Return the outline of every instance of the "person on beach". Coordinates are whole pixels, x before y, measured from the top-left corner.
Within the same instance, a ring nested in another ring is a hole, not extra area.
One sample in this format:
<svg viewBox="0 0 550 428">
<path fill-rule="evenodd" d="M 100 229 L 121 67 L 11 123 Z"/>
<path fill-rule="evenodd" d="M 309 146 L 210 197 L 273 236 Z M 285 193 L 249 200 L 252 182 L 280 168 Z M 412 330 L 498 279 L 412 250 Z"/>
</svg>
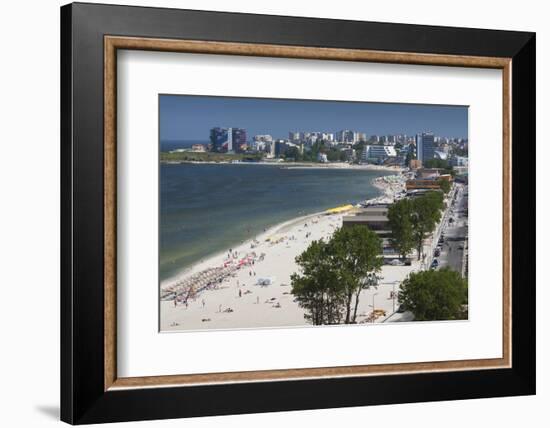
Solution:
<svg viewBox="0 0 550 428">
<path fill-rule="evenodd" d="M 240 288 L 239 290 L 239 298 L 243 297 L 242 296 L 242 292 Z"/>
<path fill-rule="evenodd" d="M 203 309 L 205 306 L 205 301 L 203 298 L 201 302 L 202 304 Z"/>
</svg>

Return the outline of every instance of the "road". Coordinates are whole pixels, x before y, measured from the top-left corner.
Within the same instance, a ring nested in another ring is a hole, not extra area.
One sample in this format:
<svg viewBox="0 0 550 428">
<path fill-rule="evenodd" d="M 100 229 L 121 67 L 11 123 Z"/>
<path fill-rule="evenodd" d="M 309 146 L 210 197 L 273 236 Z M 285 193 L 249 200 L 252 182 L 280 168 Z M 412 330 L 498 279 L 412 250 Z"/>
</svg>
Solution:
<svg viewBox="0 0 550 428">
<path fill-rule="evenodd" d="M 444 241 L 442 247 L 440 256 L 437 258 L 439 262 L 439 268 L 448 267 L 458 272 L 462 272 L 462 265 L 464 246 L 467 245 L 468 223 L 468 186 L 457 184 L 458 188 L 454 203 L 451 205 L 449 218 L 443 227 Z M 453 221 L 449 221 L 452 217 Z"/>
<path fill-rule="evenodd" d="M 438 260 L 439 264 L 437 269 L 448 267 L 455 271 L 462 272 L 462 264 L 464 249 L 467 245 L 468 227 L 468 186 L 456 183 L 456 195 L 454 201 L 448 209 L 441 229 L 444 240 L 440 255 L 433 258 Z M 395 312 L 381 322 L 409 322 L 414 320 L 414 315 L 410 312 L 406 311 L 402 313 Z M 452 217 L 453 221 L 449 222 Z"/>
</svg>

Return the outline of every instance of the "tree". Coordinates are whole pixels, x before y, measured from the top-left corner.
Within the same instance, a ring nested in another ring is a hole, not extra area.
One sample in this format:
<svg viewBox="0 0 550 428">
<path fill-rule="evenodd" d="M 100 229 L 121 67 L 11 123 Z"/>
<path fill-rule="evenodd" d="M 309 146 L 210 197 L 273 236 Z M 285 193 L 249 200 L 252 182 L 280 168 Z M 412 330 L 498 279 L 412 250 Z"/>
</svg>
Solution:
<svg viewBox="0 0 550 428">
<path fill-rule="evenodd" d="M 410 164 L 410 161 L 414 159 L 416 159 L 416 157 L 413 151 L 412 150 L 408 150 L 405 159 L 405 164 L 407 168 Z"/>
<path fill-rule="evenodd" d="M 447 169 L 449 166 L 449 162 L 446 160 L 434 158 L 432 159 L 428 159 L 423 162 L 423 166 L 426 168 L 436 168 Z"/>
<path fill-rule="evenodd" d="M 290 147 L 286 150 L 285 155 L 285 159 L 289 159 L 290 158 L 295 160 L 293 161 L 302 161 L 303 157 L 302 153 L 298 147 Z"/>
<path fill-rule="evenodd" d="M 366 145 L 367 145 L 366 142 L 362 141 L 358 141 L 360 142 L 356 142 L 353 146 L 353 149 L 358 153 L 362 153 Z"/>
<path fill-rule="evenodd" d="M 423 195 L 421 199 L 425 199 L 433 206 L 432 208 L 439 211 L 443 210 L 445 206 L 444 203 L 444 197 L 442 193 L 438 191 L 430 191 Z"/>
<path fill-rule="evenodd" d="M 439 178 L 438 183 L 442 191 L 446 194 L 448 194 L 451 188 L 451 185 L 449 181 L 445 179 L 440 179 Z"/>
<path fill-rule="evenodd" d="M 314 325 L 331 324 L 341 323 L 344 304 L 344 296 L 338 284 L 336 273 L 331 264 L 331 256 L 327 244 L 323 240 L 313 241 L 303 253 L 296 257 L 296 261 L 302 270 L 302 276 L 295 273 L 291 275 L 292 293 L 300 306 L 305 309 L 304 318 Z"/>
<path fill-rule="evenodd" d="M 340 161 L 340 152 L 337 150 L 332 148 L 328 150 L 325 149 L 325 153 L 327 156 L 327 160 L 331 162 Z"/>
<path fill-rule="evenodd" d="M 297 302 L 306 312 L 304 317 L 315 325 L 340 323 L 343 317 L 345 323 L 355 323 L 361 290 L 377 284 L 378 278 L 375 274 L 380 271 L 382 263 L 381 252 L 381 240 L 376 234 L 364 226 L 357 225 L 338 229 L 327 243 L 322 240 L 312 242 L 306 250 L 296 258 L 296 262 L 301 268 L 301 275 L 296 273 L 291 275 L 292 292 Z"/>
<path fill-rule="evenodd" d="M 464 148 L 462 148 L 455 146 L 452 151 L 454 155 L 459 156 L 468 156 L 468 150 Z"/>
<path fill-rule="evenodd" d="M 413 232 L 412 216 L 413 210 L 412 201 L 409 199 L 403 199 L 396 202 L 389 207 L 388 214 L 388 219 L 391 230 L 391 234 L 390 241 L 392 246 L 398 253 L 404 259 L 410 251 L 414 248 L 415 244 Z"/>
<path fill-rule="evenodd" d="M 467 282 L 458 272 L 446 268 L 436 271 L 432 270 L 412 273 L 401 283 L 398 302 L 414 314 L 415 320 L 423 321 L 467 319 L 468 289 Z"/>
<path fill-rule="evenodd" d="M 420 260 L 422 251 L 423 242 L 434 230 L 441 217 L 441 211 L 443 208 L 443 195 L 439 192 L 429 192 L 425 195 L 412 200 L 412 211 L 411 220 L 413 228 L 413 238 L 416 245 L 418 256 L 418 260 Z"/>
<path fill-rule="evenodd" d="M 367 227 L 359 225 L 348 227 L 342 227 L 335 232 L 328 244 L 328 248 L 331 255 L 331 262 L 338 280 L 339 286 L 343 292 L 345 303 L 345 324 L 356 323 L 357 310 L 361 291 L 373 285 L 373 275 L 380 271 L 382 264 L 381 253 L 382 247 L 380 238 Z"/>
</svg>

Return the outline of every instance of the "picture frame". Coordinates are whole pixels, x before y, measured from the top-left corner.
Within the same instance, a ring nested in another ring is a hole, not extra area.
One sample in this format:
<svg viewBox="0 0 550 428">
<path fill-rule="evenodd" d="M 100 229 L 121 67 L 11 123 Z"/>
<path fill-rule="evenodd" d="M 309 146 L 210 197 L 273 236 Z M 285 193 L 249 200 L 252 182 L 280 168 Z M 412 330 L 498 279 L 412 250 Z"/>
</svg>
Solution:
<svg viewBox="0 0 550 428">
<path fill-rule="evenodd" d="M 535 37 L 533 33 L 213 12 L 74 3 L 61 7 L 61 420 L 77 424 L 370 405 L 535 394 L 535 190 L 534 147 L 526 144 L 535 141 Z M 117 348 L 117 162 L 117 50 L 131 50 L 399 64 L 432 65 L 501 69 L 503 78 L 503 292 L 503 358 L 400 364 L 310 368 L 118 378 L 116 358 Z"/>
</svg>

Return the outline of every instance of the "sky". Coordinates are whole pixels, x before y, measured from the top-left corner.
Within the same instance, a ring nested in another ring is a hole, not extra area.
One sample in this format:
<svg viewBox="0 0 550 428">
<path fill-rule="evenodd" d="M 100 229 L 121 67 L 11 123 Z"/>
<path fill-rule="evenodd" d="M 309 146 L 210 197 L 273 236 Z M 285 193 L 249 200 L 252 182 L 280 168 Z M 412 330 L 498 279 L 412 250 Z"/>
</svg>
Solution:
<svg viewBox="0 0 550 428">
<path fill-rule="evenodd" d="M 234 127 L 246 129 L 249 141 L 256 134 L 269 134 L 276 138 L 288 138 L 288 131 L 302 131 L 335 132 L 346 129 L 373 135 L 414 134 L 430 131 L 438 136 L 468 138 L 468 108 L 464 106 L 454 106 L 360 102 L 226 97 L 175 95 L 160 95 L 160 140 L 209 140 L 209 130 L 214 127 Z"/>
</svg>

